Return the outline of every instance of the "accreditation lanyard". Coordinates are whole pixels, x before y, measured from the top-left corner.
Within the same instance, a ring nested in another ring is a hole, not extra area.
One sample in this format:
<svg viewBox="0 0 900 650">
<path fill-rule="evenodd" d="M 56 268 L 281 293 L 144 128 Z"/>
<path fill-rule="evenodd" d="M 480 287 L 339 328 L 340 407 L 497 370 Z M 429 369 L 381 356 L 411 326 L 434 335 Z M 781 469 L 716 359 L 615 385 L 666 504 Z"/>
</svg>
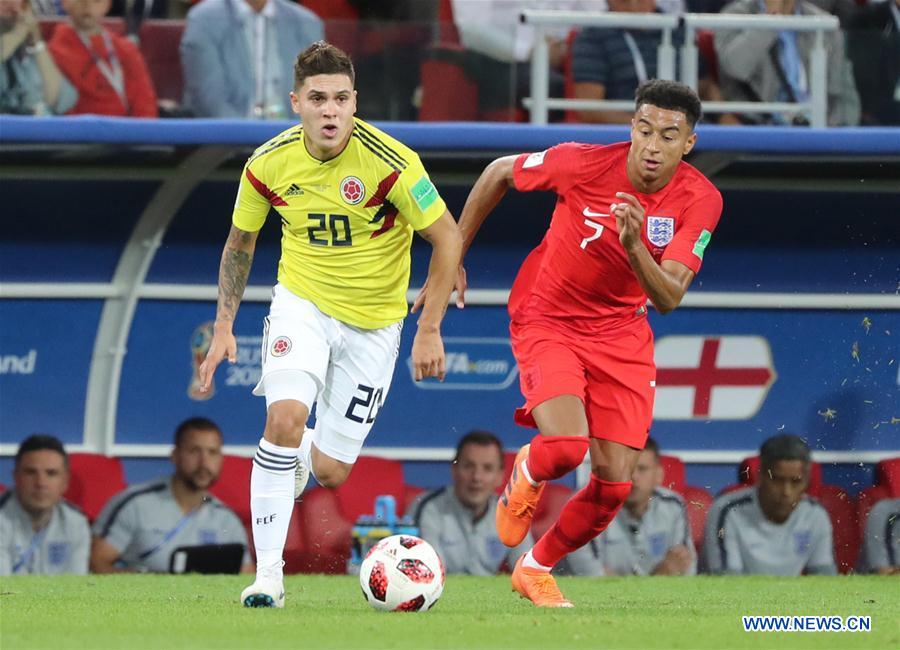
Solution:
<svg viewBox="0 0 900 650">
<path fill-rule="evenodd" d="M 203 506 L 203 504 L 189 512 L 182 517 L 173 528 L 166 533 L 162 540 L 151 548 L 143 552 L 139 556 L 139 560 L 145 560 L 162 548 L 165 545 L 196 515 Z"/>
<path fill-rule="evenodd" d="M 101 34 L 109 59 L 108 63 L 94 51 L 90 38 L 79 31 L 79 37 L 90 55 L 94 63 L 116 93 L 123 105 L 127 114 L 129 107 L 125 87 L 124 73 L 114 48 L 109 33 L 102 29 Z"/>
<path fill-rule="evenodd" d="M 13 566 L 12 571 L 13 574 L 18 573 L 29 561 L 34 553 L 42 544 L 47 532 L 49 525 L 33 536 L 30 544 L 18 560 Z"/>
<path fill-rule="evenodd" d="M 648 80 L 648 76 L 646 66 L 642 55 L 632 35 L 627 30 L 623 34 L 624 39 L 630 51 L 633 60 L 635 72 L 639 83 L 642 83 Z"/>
</svg>

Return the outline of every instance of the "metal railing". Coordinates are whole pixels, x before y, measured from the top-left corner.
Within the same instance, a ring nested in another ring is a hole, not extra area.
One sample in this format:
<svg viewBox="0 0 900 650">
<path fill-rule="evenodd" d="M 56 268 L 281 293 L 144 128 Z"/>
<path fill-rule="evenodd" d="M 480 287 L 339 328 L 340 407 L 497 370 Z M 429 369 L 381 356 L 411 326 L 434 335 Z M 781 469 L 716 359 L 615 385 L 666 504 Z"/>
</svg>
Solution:
<svg viewBox="0 0 900 650">
<path fill-rule="evenodd" d="M 672 42 L 672 32 L 678 27 L 679 21 L 677 16 L 666 14 L 643 14 L 623 12 L 595 12 L 528 10 L 521 15 L 521 21 L 535 28 L 535 44 L 532 51 L 531 70 L 531 96 L 523 102 L 530 111 L 532 124 L 547 124 L 549 109 L 604 110 L 630 110 L 635 102 L 628 100 L 575 100 L 549 97 L 549 45 L 545 36 L 548 29 L 556 27 L 596 27 L 661 30 L 662 39 L 657 51 L 657 77 L 665 79 L 675 79 L 675 49 Z"/>
<path fill-rule="evenodd" d="M 827 127 L 827 56 L 824 44 L 824 33 L 839 30 L 839 19 L 835 16 L 788 16 L 721 14 L 685 14 L 683 18 L 685 29 L 685 39 L 681 49 L 681 81 L 697 90 L 698 54 L 695 42 L 697 29 L 718 30 L 768 30 L 775 31 L 786 30 L 814 32 L 814 42 L 811 52 L 809 81 L 810 97 L 808 102 L 704 102 L 704 111 L 710 113 L 735 111 L 743 113 L 800 112 L 809 111 L 811 117 L 810 122 L 812 127 Z"/>
<path fill-rule="evenodd" d="M 824 43 L 824 33 L 839 30 L 839 22 L 836 16 L 789 16 L 721 14 L 685 14 L 681 16 L 631 13 L 596 13 L 528 10 L 522 13 L 521 21 L 534 27 L 536 33 L 531 62 L 531 97 L 525 100 L 533 124 L 547 124 L 549 109 L 593 110 L 608 111 L 633 109 L 633 100 L 585 100 L 549 98 L 549 50 L 545 34 L 549 28 L 598 26 L 610 28 L 657 29 L 662 32 L 662 40 L 658 49 L 657 78 L 675 79 L 675 52 L 672 42 L 672 33 L 683 20 L 685 37 L 681 50 L 680 80 L 696 90 L 697 86 L 699 52 L 695 42 L 697 30 L 788 30 L 814 32 L 814 42 L 810 55 L 809 100 L 804 102 L 756 102 L 736 101 L 704 102 L 704 111 L 708 113 L 738 112 L 742 113 L 809 112 L 811 127 L 827 127 L 827 56 Z"/>
</svg>

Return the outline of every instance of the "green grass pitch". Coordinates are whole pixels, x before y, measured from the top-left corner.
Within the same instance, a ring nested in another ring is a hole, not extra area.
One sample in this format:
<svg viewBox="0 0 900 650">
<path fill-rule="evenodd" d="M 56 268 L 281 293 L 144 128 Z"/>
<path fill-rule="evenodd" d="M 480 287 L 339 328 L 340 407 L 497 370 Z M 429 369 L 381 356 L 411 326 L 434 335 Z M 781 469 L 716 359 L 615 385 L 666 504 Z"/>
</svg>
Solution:
<svg viewBox="0 0 900 650">
<path fill-rule="evenodd" d="M 440 602 L 428 613 L 380 613 L 368 608 L 355 577 L 289 576 L 286 580 L 287 602 L 284 610 L 249 610 L 238 605 L 237 598 L 249 579 L 243 576 L 179 576 L 119 575 L 115 576 L 9 577 L 0 579 L 0 646 L 4 650 L 27 648 L 147 649 L 308 648 L 474 649 L 483 648 L 540 649 L 759 648 L 900 648 L 900 580 L 890 577 L 857 577 L 784 579 L 756 577 L 718 578 L 562 578 L 559 585 L 576 605 L 574 610 L 539 610 L 510 591 L 508 576 L 489 578 L 449 576 Z M 866 633 L 743 633 L 741 615 L 871 615 L 873 631 Z"/>
</svg>

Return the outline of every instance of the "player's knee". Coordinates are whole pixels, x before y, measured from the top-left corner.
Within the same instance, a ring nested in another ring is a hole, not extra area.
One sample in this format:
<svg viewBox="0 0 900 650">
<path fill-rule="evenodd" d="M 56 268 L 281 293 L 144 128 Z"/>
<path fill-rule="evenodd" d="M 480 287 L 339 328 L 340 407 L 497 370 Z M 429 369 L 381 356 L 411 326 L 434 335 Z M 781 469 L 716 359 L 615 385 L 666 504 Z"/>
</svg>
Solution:
<svg viewBox="0 0 900 650">
<path fill-rule="evenodd" d="M 325 466 L 321 467 L 314 465 L 313 472 L 318 483 L 323 486 L 329 488 L 336 488 L 343 484 L 347 479 L 350 473 L 352 466 L 337 462 L 330 462 L 328 463 L 321 463 Z"/>
<path fill-rule="evenodd" d="M 628 482 L 632 480 L 632 476 L 640 451 L 622 444 L 602 439 L 591 439 L 591 470 L 593 475 L 601 480 L 611 482 Z"/>
<path fill-rule="evenodd" d="M 621 471 L 614 467 L 606 464 L 592 463 L 591 469 L 592 475 L 601 480 L 611 482 L 625 482 L 631 480 L 630 474 L 626 475 Z"/>
<path fill-rule="evenodd" d="M 299 446 L 306 422 L 307 414 L 302 406 L 276 408 L 277 403 L 269 409 L 264 437 L 274 444 L 287 447 L 295 447 Z"/>
<path fill-rule="evenodd" d="M 611 482 L 626 482 L 631 481 L 633 470 L 632 463 L 628 462 L 628 458 L 604 455 L 596 458 L 592 458 L 591 465 L 591 471 L 594 476 L 601 480 Z"/>
</svg>

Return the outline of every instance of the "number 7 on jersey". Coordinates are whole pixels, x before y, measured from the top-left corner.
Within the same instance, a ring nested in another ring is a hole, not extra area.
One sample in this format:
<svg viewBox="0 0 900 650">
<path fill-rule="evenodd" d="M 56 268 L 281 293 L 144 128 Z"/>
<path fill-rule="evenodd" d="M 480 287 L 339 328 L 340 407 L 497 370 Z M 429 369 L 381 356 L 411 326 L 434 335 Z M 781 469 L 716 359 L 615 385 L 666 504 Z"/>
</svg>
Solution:
<svg viewBox="0 0 900 650">
<path fill-rule="evenodd" d="M 600 237 L 604 229 L 604 225 L 594 222 L 588 219 L 584 219 L 584 223 L 594 229 L 596 231 L 588 237 L 584 238 L 581 242 L 580 247 L 582 249 L 586 249 L 588 243 L 597 239 Z"/>
</svg>

